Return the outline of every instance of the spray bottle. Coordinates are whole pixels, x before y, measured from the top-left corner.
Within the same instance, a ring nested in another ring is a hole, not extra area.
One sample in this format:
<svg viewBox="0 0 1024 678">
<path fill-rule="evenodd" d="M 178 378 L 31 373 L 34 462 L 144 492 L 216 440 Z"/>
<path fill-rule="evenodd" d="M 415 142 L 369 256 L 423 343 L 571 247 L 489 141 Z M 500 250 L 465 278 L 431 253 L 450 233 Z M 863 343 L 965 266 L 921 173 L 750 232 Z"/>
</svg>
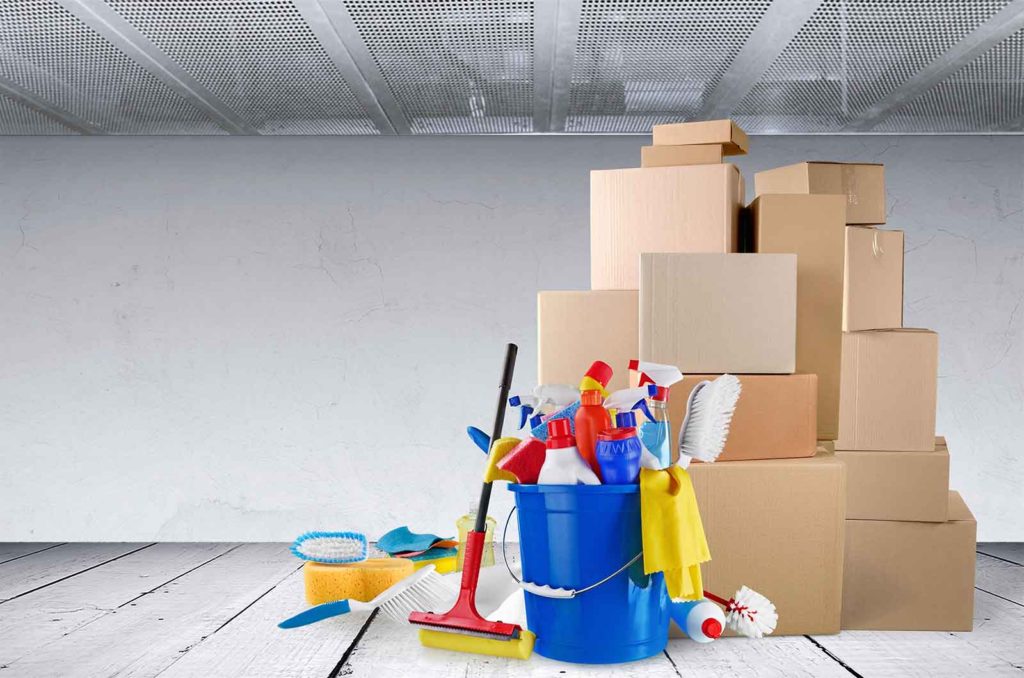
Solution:
<svg viewBox="0 0 1024 678">
<path fill-rule="evenodd" d="M 579 397 L 579 392 L 571 386 L 562 384 L 541 384 L 534 388 L 531 395 L 514 395 L 509 398 L 508 403 L 510 407 L 520 407 L 520 420 L 518 428 L 522 429 L 535 413 L 540 414 L 542 409 L 549 406 L 559 410 L 577 401 Z"/>
<path fill-rule="evenodd" d="M 546 444 L 545 458 L 537 482 L 541 484 L 575 485 L 579 483 L 594 485 L 602 483 L 581 456 L 576 446 L 576 441 L 570 432 L 570 422 L 565 418 L 547 421 L 548 434 Z"/>
<path fill-rule="evenodd" d="M 675 366 L 631 360 L 629 364 L 630 370 L 640 370 L 640 386 L 648 385 L 655 387 L 649 396 L 650 420 L 642 423 L 640 429 L 640 437 L 644 444 L 662 463 L 662 468 L 667 467 L 671 462 L 672 439 L 668 408 L 669 387 L 683 379 L 682 372 Z"/>
</svg>

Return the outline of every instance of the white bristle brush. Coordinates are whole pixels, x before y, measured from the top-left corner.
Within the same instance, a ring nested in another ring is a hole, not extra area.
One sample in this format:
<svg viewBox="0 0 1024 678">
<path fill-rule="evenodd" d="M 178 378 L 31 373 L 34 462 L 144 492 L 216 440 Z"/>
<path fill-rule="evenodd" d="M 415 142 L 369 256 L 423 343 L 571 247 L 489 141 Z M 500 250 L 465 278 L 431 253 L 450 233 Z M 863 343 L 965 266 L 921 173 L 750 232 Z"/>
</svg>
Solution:
<svg viewBox="0 0 1024 678">
<path fill-rule="evenodd" d="M 338 532 L 310 531 L 299 536 L 293 543 L 290 549 L 293 555 L 303 560 L 327 564 L 339 564 L 361 562 L 367 559 L 368 551 L 368 541 L 364 534 L 356 532 Z"/>
<path fill-rule="evenodd" d="M 454 590 L 435 570 L 434 565 L 427 565 L 388 588 L 369 601 L 343 600 L 324 603 L 308 609 L 280 623 L 279 628 L 294 628 L 311 624 L 319 621 L 351 612 L 368 611 L 379 608 L 384 615 L 399 623 L 407 623 L 409 614 L 415 610 L 446 610 L 456 596 Z"/>
<path fill-rule="evenodd" d="M 753 638 L 761 638 L 772 633 L 776 628 L 778 620 L 778 615 L 774 604 L 761 594 L 743 585 L 730 599 L 726 600 L 707 591 L 704 592 L 705 597 L 721 605 L 726 613 L 726 626 L 743 636 Z"/>
<path fill-rule="evenodd" d="M 691 458 L 706 462 L 712 462 L 722 453 L 728 434 L 731 421 L 742 389 L 738 378 L 730 374 L 724 374 L 712 381 L 699 382 L 690 393 L 685 417 L 680 428 L 679 441 L 679 465 L 686 467 Z"/>
</svg>

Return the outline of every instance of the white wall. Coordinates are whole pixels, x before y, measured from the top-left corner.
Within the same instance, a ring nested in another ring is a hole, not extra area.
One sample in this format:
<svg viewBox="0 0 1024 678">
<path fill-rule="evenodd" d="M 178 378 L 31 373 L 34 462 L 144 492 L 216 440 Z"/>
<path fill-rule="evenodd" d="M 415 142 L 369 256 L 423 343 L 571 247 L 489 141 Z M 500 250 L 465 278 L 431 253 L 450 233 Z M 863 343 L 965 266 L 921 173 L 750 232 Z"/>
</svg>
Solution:
<svg viewBox="0 0 1024 678">
<path fill-rule="evenodd" d="M 462 432 L 466 424 L 490 425 L 504 342 L 521 344 L 517 385 L 527 389 L 535 378 L 535 291 L 588 286 L 588 169 L 636 165 L 641 137 L 542 138 L 146 138 L 0 138 L 0 540 L 286 540 L 310 528 L 360 529 L 374 536 L 399 524 L 446 534 L 476 496 L 483 458 Z M 751 184 L 754 170 L 809 158 L 883 161 L 887 166 L 891 225 L 907 231 L 906 321 L 938 330 L 942 341 L 939 428 L 950 440 L 953 482 L 978 515 L 980 539 L 1024 541 L 1024 340 L 1024 137 L 765 137 L 753 140 L 753 155 L 739 162 Z M 508 493 L 499 488 L 492 515 L 504 517 Z"/>
</svg>

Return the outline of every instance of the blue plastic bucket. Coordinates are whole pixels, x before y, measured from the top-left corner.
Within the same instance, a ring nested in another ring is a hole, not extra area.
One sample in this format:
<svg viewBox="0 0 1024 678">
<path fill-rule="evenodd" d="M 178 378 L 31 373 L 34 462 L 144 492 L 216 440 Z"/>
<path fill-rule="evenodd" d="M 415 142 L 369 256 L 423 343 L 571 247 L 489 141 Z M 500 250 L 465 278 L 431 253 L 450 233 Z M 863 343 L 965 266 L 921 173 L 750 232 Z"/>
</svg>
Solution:
<svg viewBox="0 0 1024 678">
<path fill-rule="evenodd" d="M 642 550 L 639 485 L 528 485 L 510 484 L 517 505 L 523 576 L 525 581 L 557 588 L 583 589 L 613 574 Z M 638 660 L 662 653 L 667 643 L 669 619 L 668 598 L 662 574 L 644 575 L 642 558 L 612 579 L 571 599 L 552 599 L 525 592 L 528 627 L 536 636 L 535 652 L 546 657 L 567 662 L 603 664 Z"/>
</svg>

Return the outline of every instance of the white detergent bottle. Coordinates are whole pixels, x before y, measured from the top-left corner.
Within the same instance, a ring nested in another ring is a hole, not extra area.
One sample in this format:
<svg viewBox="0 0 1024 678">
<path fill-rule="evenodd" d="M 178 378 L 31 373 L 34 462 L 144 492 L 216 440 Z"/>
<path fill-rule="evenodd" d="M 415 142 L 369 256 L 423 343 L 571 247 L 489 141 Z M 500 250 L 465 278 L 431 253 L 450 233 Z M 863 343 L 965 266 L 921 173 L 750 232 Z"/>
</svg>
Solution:
<svg viewBox="0 0 1024 678">
<path fill-rule="evenodd" d="M 600 480 L 580 454 L 576 446 L 576 442 L 570 431 L 570 422 L 566 418 L 547 421 L 546 457 L 538 478 L 538 484 L 574 485 L 579 484 L 595 485 L 600 484 Z"/>
<path fill-rule="evenodd" d="M 719 638 L 722 634 L 725 627 L 725 617 L 721 608 L 707 599 L 702 599 L 694 601 L 670 601 L 670 615 L 683 632 L 691 639 L 699 643 L 709 643 Z"/>
</svg>

